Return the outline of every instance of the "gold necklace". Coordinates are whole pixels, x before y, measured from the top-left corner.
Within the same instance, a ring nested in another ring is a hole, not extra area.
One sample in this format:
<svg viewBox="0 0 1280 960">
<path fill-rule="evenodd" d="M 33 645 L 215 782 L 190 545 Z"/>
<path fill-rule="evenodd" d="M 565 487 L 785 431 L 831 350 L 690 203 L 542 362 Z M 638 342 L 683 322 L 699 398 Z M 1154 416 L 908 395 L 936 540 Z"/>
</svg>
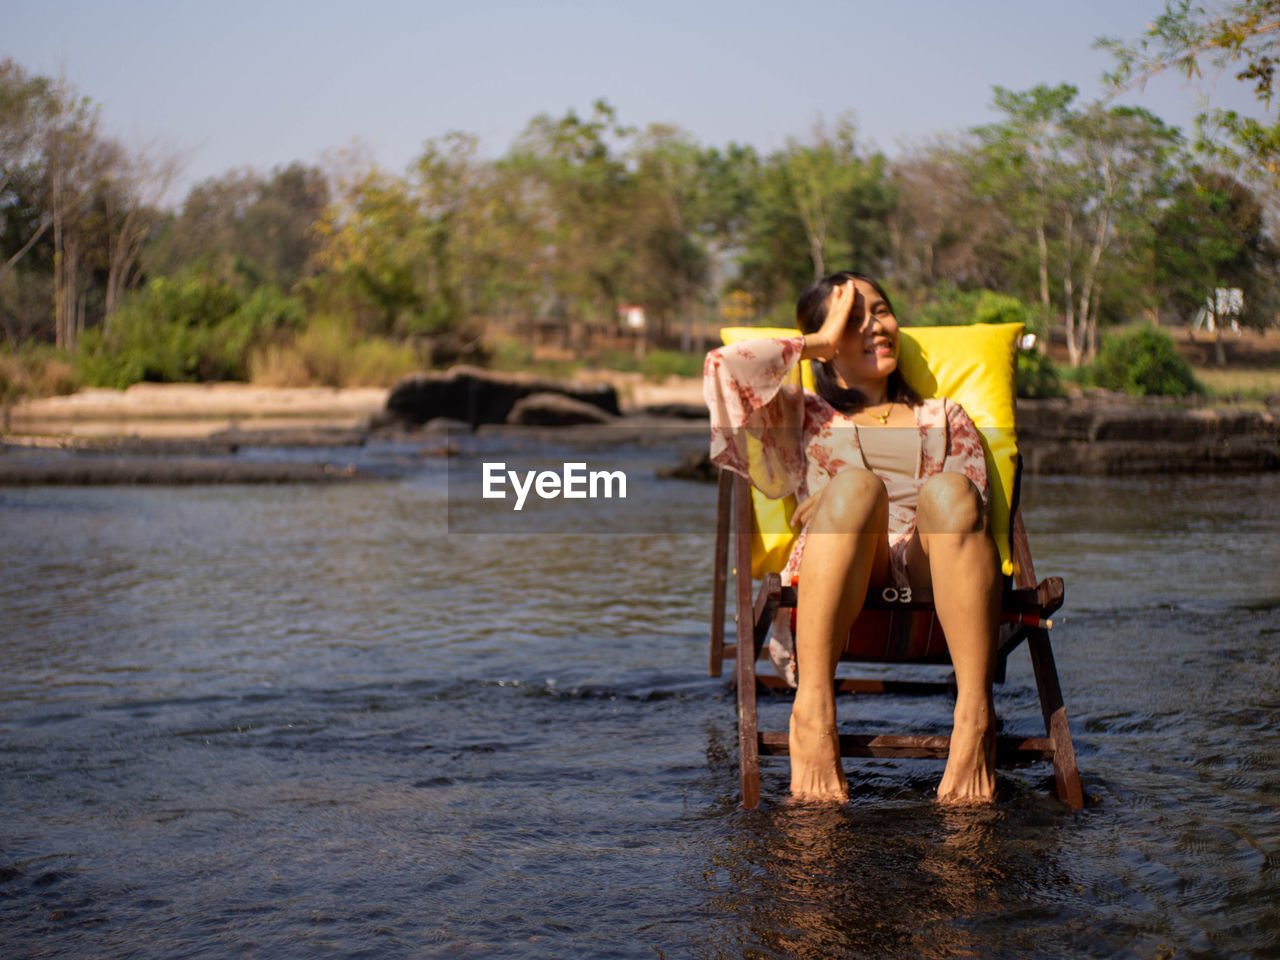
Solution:
<svg viewBox="0 0 1280 960">
<path fill-rule="evenodd" d="M 876 414 L 865 408 L 863 412 L 870 417 L 878 422 L 882 425 L 886 425 L 893 409 L 894 401 L 890 401 L 889 407 L 883 415 Z"/>
</svg>

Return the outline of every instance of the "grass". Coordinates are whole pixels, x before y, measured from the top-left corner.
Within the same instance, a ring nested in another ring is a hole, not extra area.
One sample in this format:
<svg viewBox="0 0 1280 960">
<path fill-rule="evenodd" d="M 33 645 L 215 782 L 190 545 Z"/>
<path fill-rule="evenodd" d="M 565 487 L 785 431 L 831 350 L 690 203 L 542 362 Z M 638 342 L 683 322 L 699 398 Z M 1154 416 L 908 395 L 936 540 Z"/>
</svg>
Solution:
<svg viewBox="0 0 1280 960">
<path fill-rule="evenodd" d="M 1221 400 L 1264 401 L 1271 395 L 1280 395 L 1280 369 L 1237 369 L 1198 365 L 1193 367 L 1196 378 L 1205 388 L 1209 397 Z"/>
<path fill-rule="evenodd" d="M 70 355 L 51 347 L 36 345 L 25 345 L 11 352 L 0 352 L 0 404 L 15 402 L 25 397 L 35 398 L 75 392 L 82 385 Z"/>
<path fill-rule="evenodd" d="M 629 373 L 639 373 L 651 382 L 662 382 L 670 376 L 697 378 L 702 374 L 704 354 L 652 348 L 639 358 L 631 349 L 601 348 L 571 360 L 558 355 L 560 351 L 534 351 L 521 341 L 500 335 L 490 342 L 492 353 L 490 364 L 492 369 L 507 372 L 524 372 L 557 379 L 571 379 L 584 369 L 608 370 Z"/>
</svg>

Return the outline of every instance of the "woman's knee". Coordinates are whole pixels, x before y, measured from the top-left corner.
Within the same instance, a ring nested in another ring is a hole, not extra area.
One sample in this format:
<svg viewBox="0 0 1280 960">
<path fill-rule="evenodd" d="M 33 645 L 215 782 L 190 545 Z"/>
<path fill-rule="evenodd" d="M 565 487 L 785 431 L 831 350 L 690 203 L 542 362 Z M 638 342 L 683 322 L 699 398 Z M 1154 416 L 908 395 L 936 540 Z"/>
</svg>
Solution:
<svg viewBox="0 0 1280 960">
<path fill-rule="evenodd" d="M 949 472 L 936 475 L 925 482 L 920 491 L 918 505 L 918 525 L 923 532 L 976 532 L 985 529 L 986 514 L 981 495 L 976 486 L 963 474 Z"/>
<path fill-rule="evenodd" d="M 887 525 L 888 495 L 884 482 L 876 475 L 867 470 L 851 469 L 837 474 L 824 489 L 818 512 L 824 526 L 850 532 L 876 532 Z"/>
</svg>

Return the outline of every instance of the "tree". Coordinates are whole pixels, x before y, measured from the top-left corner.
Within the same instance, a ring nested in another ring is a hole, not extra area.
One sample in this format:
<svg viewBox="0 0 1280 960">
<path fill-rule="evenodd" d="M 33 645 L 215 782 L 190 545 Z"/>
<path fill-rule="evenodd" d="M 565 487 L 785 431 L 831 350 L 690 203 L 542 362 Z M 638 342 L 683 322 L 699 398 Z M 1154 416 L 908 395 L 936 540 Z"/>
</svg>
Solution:
<svg viewBox="0 0 1280 960">
<path fill-rule="evenodd" d="M 1068 83 L 1053 87 L 1039 85 L 1025 92 L 1014 92 L 998 86 L 994 88 L 994 105 L 1007 116 L 1002 123 L 979 127 L 974 131 L 983 147 L 979 155 L 978 186 L 994 199 L 1013 224 L 1031 232 L 1035 244 L 1039 299 L 1045 320 L 1051 315 L 1049 224 L 1062 207 L 1063 166 L 1062 153 L 1069 135 L 1066 121 L 1078 89 Z"/>
<path fill-rule="evenodd" d="M 1006 120 L 976 130 L 981 145 L 976 155 L 975 186 L 1007 217 L 1011 228 L 998 254 L 1007 260 L 1016 276 L 1029 276 L 1033 258 L 1041 308 L 1047 317 L 1058 307 L 1064 322 L 1068 352 L 1074 366 L 1092 357 L 1098 346 L 1097 328 L 1103 280 L 1139 270 L 1149 259 L 1152 223 L 1173 168 L 1172 159 L 1180 141 L 1179 134 L 1144 109 L 1093 104 L 1079 110 L 1070 106 L 1076 90 L 1068 85 L 1051 88 L 1043 85 L 1018 94 L 996 87 L 996 103 L 1006 114 Z M 1059 289 L 1056 296 L 1049 281 L 1056 276 Z"/>
<path fill-rule="evenodd" d="M 179 171 L 178 161 L 171 155 L 149 156 L 143 153 L 129 154 L 115 140 L 102 144 L 103 171 L 98 190 L 107 229 L 107 269 L 105 285 L 104 325 L 109 324 L 112 314 L 118 309 L 126 292 L 138 284 L 141 274 L 138 265 L 143 245 L 163 217 L 159 206 Z"/>
<path fill-rule="evenodd" d="M 743 289 L 779 310 L 789 309 L 797 290 L 833 269 L 853 267 L 875 272 L 884 266 L 889 248 L 887 222 L 895 200 L 883 154 L 862 155 L 851 120 L 845 117 L 829 132 L 819 123 L 809 144 L 794 140 L 762 161 L 752 194 L 745 248 L 740 259 Z"/>
<path fill-rule="evenodd" d="M 1000 282 L 999 262 L 988 254 L 989 248 L 998 241 L 1004 223 L 997 208 L 981 201 L 974 185 L 974 166 L 964 145 L 941 143 L 903 155 L 890 163 L 890 176 L 896 200 L 888 219 L 894 281 L 910 290 L 928 290 L 944 284 L 966 289 L 991 286 Z"/>
<path fill-rule="evenodd" d="M 178 167 L 175 161 L 154 152 L 132 151 L 100 131 L 97 107 L 64 82 L 29 75 L 11 60 L 0 61 L 0 259 L 0 315 L 10 339 L 35 337 L 52 340 L 60 347 L 73 349 L 88 325 L 108 319 L 140 277 L 138 265 L 140 249 L 160 217 L 158 205 Z M 45 302 L 37 306 L 30 292 L 36 291 Z M 52 304 L 52 325 L 47 307 Z"/>
<path fill-rule="evenodd" d="M 194 185 L 184 200 L 180 213 L 155 230 L 142 256 L 146 271 L 170 276 L 190 265 L 198 265 L 223 281 L 244 285 L 273 284 L 287 291 L 310 273 L 317 243 L 313 227 L 325 212 L 329 201 L 329 180 L 321 169 L 296 162 L 272 171 L 268 178 L 249 170 L 232 171 Z"/>
<path fill-rule="evenodd" d="M 635 301 L 644 304 L 647 316 L 655 317 L 658 336 L 664 335 L 669 322 L 683 320 L 683 346 L 693 350 L 694 316 L 709 311 L 714 299 L 714 263 L 723 252 L 723 210 L 717 207 L 720 198 L 707 175 L 714 172 L 706 152 L 689 134 L 668 125 L 654 124 L 639 133 L 628 160 L 635 176 L 635 205 L 628 223 L 635 260 L 631 270 L 631 286 Z M 653 335 L 653 324 L 645 330 L 646 338 Z"/>
<path fill-rule="evenodd" d="M 1280 56 L 1280 0 L 1232 0 L 1211 11 L 1188 0 L 1167 0 L 1164 12 L 1153 21 L 1144 35 L 1131 43 L 1117 38 L 1100 38 L 1097 45 L 1114 53 L 1117 68 L 1106 77 L 1117 90 L 1140 87 L 1152 76 L 1164 70 L 1177 70 L 1189 78 L 1201 76 L 1206 65 L 1218 71 L 1239 66 L 1235 79 L 1253 84 L 1255 97 L 1265 110 L 1270 108 L 1276 65 Z M 1224 132 L 1229 149 L 1267 171 L 1273 184 L 1280 182 L 1280 120 L 1260 120 L 1232 110 L 1212 109 L 1199 118 L 1206 146 L 1215 128 Z"/>
<path fill-rule="evenodd" d="M 1073 270 L 1068 266 L 1064 273 L 1064 295 L 1068 349 L 1074 365 L 1083 351 L 1086 360 L 1092 360 L 1098 348 L 1097 325 L 1098 304 L 1101 300 L 1099 267 L 1106 252 L 1120 253 L 1117 245 L 1124 243 L 1129 253 L 1150 250 L 1152 217 L 1172 175 L 1171 154 L 1181 140 L 1179 134 L 1146 110 L 1130 107 L 1106 107 L 1097 103 L 1070 118 L 1081 188 L 1078 219 L 1082 231 L 1078 299 L 1073 299 Z M 1078 216 L 1069 214 L 1066 250 L 1068 261 L 1072 258 L 1070 227 Z M 1074 335 L 1077 314 L 1084 337 L 1083 345 Z"/>
<path fill-rule="evenodd" d="M 57 91 L 58 119 L 47 133 L 42 146 L 46 162 L 46 186 L 54 243 L 54 314 L 55 342 L 58 347 L 72 349 L 85 329 L 90 257 L 89 247 L 94 185 L 109 159 L 99 137 L 97 109 L 87 98 L 78 98 L 65 88 Z"/>
<path fill-rule="evenodd" d="M 348 317 L 360 331 L 370 334 L 403 336 L 427 331 L 423 316 L 427 273 L 432 269 L 430 226 L 425 223 L 408 180 L 373 167 L 355 172 L 352 180 L 335 184 L 336 197 L 315 227 L 319 245 L 315 258 L 322 272 L 313 292 L 320 310 Z"/>
<path fill-rule="evenodd" d="M 585 326 L 612 317 L 616 306 L 624 301 L 632 255 L 629 243 L 628 219 L 635 208 L 635 180 L 616 148 L 635 132 L 619 123 L 614 108 L 604 100 L 594 102 L 591 115 L 582 119 L 573 109 L 557 120 L 543 113 L 533 119 L 499 166 L 525 209 L 534 239 L 527 252 L 529 274 L 539 282 L 535 312 L 563 318 L 566 343 L 581 347 Z"/>
<path fill-rule="evenodd" d="M 1270 320 L 1269 302 L 1280 253 L 1266 234 L 1262 205 L 1248 187 L 1226 174 L 1193 165 L 1170 191 L 1170 200 L 1156 224 L 1155 272 L 1162 303 L 1189 326 L 1199 311 L 1212 301 L 1217 287 L 1239 288 L 1244 292 L 1245 308 L 1241 321 L 1261 326 Z M 1215 353 L 1218 364 L 1226 364 L 1221 323 L 1216 325 Z"/>
<path fill-rule="evenodd" d="M 0 59 L 0 210 L 4 215 L 0 228 L 0 282 L 8 275 L 39 241 L 51 225 L 51 219 L 43 209 L 34 218 L 31 192 L 20 190 L 23 180 L 30 181 L 41 163 L 40 148 L 47 129 L 57 111 L 57 102 L 51 83 L 46 78 L 29 76 L 13 59 Z"/>
</svg>

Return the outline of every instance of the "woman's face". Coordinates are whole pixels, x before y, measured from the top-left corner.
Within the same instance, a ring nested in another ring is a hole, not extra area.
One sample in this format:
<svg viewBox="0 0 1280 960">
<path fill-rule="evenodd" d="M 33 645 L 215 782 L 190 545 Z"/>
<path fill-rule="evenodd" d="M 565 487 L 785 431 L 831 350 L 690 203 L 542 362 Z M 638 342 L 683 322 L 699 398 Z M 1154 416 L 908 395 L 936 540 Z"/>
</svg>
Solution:
<svg viewBox="0 0 1280 960">
<path fill-rule="evenodd" d="M 885 380 L 897 367 L 899 327 L 889 304 L 871 285 L 863 281 L 855 280 L 855 300 L 835 357 L 835 367 L 849 387 L 859 388 L 859 384 Z"/>
</svg>

